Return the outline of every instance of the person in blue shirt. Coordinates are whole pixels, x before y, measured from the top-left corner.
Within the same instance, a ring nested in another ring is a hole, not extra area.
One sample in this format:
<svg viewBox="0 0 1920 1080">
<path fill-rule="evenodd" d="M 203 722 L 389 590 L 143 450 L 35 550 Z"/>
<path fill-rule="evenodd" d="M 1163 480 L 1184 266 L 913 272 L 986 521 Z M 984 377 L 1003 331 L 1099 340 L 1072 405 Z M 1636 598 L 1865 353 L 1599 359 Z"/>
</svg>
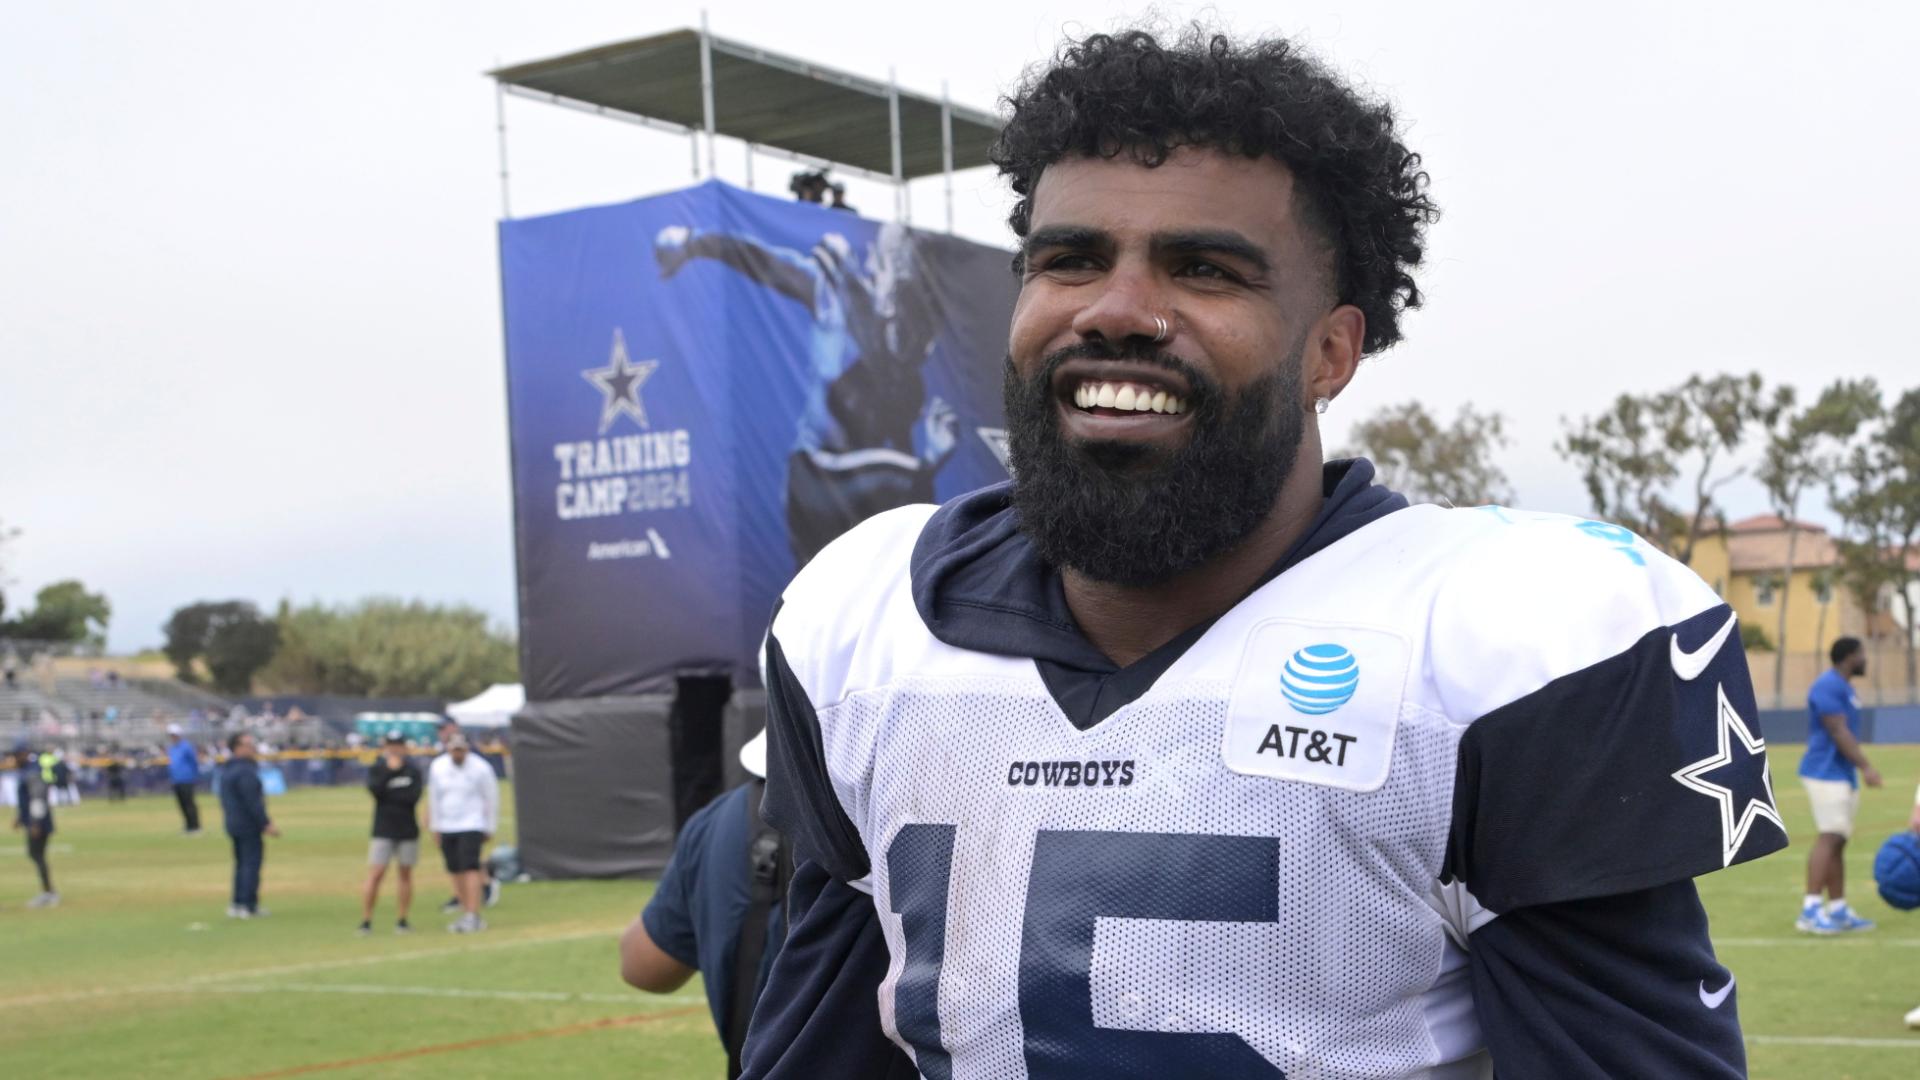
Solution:
<svg viewBox="0 0 1920 1080">
<path fill-rule="evenodd" d="M 181 728 L 177 725 L 169 725 L 166 730 L 169 742 L 168 755 L 168 768 L 169 780 L 183 816 L 184 834 L 197 836 L 201 829 L 195 794 L 196 786 L 200 778 L 200 763 L 194 745 L 185 739 Z"/>
<path fill-rule="evenodd" d="M 231 758 L 221 769 L 219 794 L 227 832 L 231 840 L 235 858 L 232 894 L 228 917 L 243 919 L 257 918 L 267 913 L 258 904 L 259 883 L 264 856 L 263 836 L 279 837 L 280 831 L 268 816 L 263 787 L 255 757 L 256 751 L 254 736 L 243 732 L 230 737 Z"/>
<path fill-rule="evenodd" d="M 764 732 L 741 749 L 740 761 L 755 778 L 720 795 L 687 819 L 652 900 L 624 934 L 620 946 L 622 978 L 635 988 L 654 993 L 670 993 L 685 984 L 696 971 L 703 974 L 710 1012 L 729 1053 L 729 1077 L 738 1077 L 748 1019 L 785 934 L 782 897 L 791 861 L 777 834 L 761 823 L 758 812 L 765 781 L 766 742 Z"/>
<path fill-rule="evenodd" d="M 1809 729 L 1808 744 L 1797 771 L 1809 797 L 1817 832 L 1809 854 L 1805 896 L 1796 928 L 1806 933 L 1829 934 L 1871 930 L 1874 924 L 1852 912 L 1845 898 L 1844 852 L 1859 804 L 1859 780 L 1876 789 L 1882 785 L 1882 775 L 1870 764 L 1860 744 L 1861 712 L 1850 681 L 1867 673 L 1867 658 L 1861 642 L 1852 636 L 1836 639 L 1830 650 L 1831 669 L 1815 680 L 1808 692 Z"/>
</svg>

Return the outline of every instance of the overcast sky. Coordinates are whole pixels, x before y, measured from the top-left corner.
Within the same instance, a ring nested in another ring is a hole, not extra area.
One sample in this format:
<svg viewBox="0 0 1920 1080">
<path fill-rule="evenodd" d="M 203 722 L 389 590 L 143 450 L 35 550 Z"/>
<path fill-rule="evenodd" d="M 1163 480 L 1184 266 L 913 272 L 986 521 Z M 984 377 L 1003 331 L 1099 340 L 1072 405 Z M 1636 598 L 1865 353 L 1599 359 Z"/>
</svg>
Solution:
<svg viewBox="0 0 1920 1080">
<path fill-rule="evenodd" d="M 511 622 L 514 590 L 493 222 L 500 212 L 491 67 L 698 23 L 698 5 L 665 3 L 65 3 L 12 6 L 0 49 L 0 520 L 25 532 L 9 550 L 14 607 L 49 581 L 75 576 L 110 595 L 114 650 L 154 645 L 171 609 L 200 598 L 348 600 L 375 593 L 472 602 Z M 1810 390 L 1840 375 L 1874 375 L 1890 388 L 1920 384 L 1920 358 L 1905 335 L 1914 308 L 1920 98 L 1908 56 L 1920 20 L 1910 5 L 1729 3 L 1439 4 L 1161 4 L 1175 18 L 1205 11 L 1235 29 L 1290 34 L 1398 105 L 1446 215 L 1431 235 L 1426 308 L 1407 320 L 1405 344 L 1370 363 L 1327 420 L 1335 447 L 1353 417 L 1414 397 L 1447 414 L 1464 401 L 1508 416 L 1514 441 L 1503 461 L 1523 506 L 1586 511 L 1576 474 L 1550 451 L 1562 416 L 1598 410 L 1613 394 L 1668 386 L 1692 372 L 1754 369 Z M 988 0 L 949 6 L 862 0 L 809 4 L 711 0 L 714 32 L 876 78 L 896 65 L 903 85 L 985 108 L 1065 31 L 1110 28 L 1136 7 Z M 659 192 L 690 182 L 687 141 L 520 100 L 507 104 L 514 213 L 543 213 Z M 1004 244 L 1006 195 L 988 170 L 959 178 L 959 231 Z M 915 185 L 920 223 L 937 223 L 938 180 Z M 722 140 L 721 178 L 745 182 L 742 148 Z M 758 188 L 783 191 L 788 166 L 761 158 Z M 1734 515 L 1764 509 L 1750 484 L 1729 493 Z M 891 199 L 855 183 L 852 201 L 873 211 Z"/>
</svg>

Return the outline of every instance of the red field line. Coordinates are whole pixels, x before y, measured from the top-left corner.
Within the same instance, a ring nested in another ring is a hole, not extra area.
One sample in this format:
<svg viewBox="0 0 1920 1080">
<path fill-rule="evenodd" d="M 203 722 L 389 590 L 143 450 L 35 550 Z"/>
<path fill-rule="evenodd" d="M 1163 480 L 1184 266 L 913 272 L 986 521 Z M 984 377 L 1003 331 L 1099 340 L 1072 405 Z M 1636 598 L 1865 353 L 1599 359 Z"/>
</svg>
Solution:
<svg viewBox="0 0 1920 1080">
<path fill-rule="evenodd" d="M 623 1017 L 608 1018 L 544 1029 L 509 1033 L 453 1043 L 439 1044 L 350 1059 L 304 1065 L 250 1075 L 236 1080 L 264 1080 L 380 1064 L 418 1057 L 489 1047 L 541 1038 L 567 1036 L 609 1029 L 640 1025 L 706 1011 L 704 1006 L 697 1005 Z"/>
</svg>

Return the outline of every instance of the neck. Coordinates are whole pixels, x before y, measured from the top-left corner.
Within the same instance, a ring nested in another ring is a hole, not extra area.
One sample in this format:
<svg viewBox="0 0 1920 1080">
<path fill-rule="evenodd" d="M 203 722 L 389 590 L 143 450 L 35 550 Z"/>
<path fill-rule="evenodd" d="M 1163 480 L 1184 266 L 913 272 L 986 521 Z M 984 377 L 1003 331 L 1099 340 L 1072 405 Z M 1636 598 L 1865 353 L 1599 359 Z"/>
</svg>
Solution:
<svg viewBox="0 0 1920 1080">
<path fill-rule="evenodd" d="M 1318 442 L 1310 435 L 1302 440 L 1298 458 L 1265 519 L 1237 546 L 1209 562 L 1160 583 L 1144 586 L 1128 586 L 1092 580 L 1072 570 L 1063 570 L 1063 586 L 1068 606 L 1087 639 L 1116 665 L 1129 666 L 1192 627 L 1220 615 L 1238 603 L 1302 535 L 1323 504 L 1323 473 Z"/>
</svg>

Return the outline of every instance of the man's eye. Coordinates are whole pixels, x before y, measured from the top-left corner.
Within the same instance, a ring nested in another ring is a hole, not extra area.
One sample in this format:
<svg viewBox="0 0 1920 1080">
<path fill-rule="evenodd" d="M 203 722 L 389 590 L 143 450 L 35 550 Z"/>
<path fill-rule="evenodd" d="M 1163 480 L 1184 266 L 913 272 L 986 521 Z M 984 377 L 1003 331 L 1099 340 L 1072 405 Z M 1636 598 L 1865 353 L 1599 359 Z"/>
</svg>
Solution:
<svg viewBox="0 0 1920 1080">
<path fill-rule="evenodd" d="M 1050 257 L 1044 260 L 1041 268 L 1048 271 L 1077 271 L 1093 269 L 1095 264 L 1091 257 L 1083 254 L 1066 253 Z"/>
<path fill-rule="evenodd" d="M 1195 260 L 1186 264 L 1181 271 L 1183 276 L 1222 280 L 1237 280 L 1237 275 L 1215 263 L 1204 260 Z"/>
</svg>

